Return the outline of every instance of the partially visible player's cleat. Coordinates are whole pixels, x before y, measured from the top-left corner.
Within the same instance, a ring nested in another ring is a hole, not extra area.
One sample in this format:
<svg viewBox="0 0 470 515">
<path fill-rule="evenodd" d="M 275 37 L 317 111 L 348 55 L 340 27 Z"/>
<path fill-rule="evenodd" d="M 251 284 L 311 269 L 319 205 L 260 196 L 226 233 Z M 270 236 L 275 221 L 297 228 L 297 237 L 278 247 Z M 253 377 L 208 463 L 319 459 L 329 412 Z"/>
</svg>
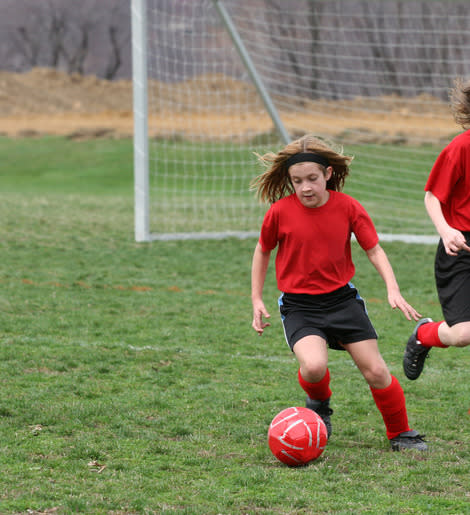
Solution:
<svg viewBox="0 0 470 515">
<path fill-rule="evenodd" d="M 416 430 L 411 430 L 402 433 L 396 437 L 390 440 L 391 447 L 393 451 L 398 451 L 411 449 L 412 450 L 426 451 L 428 447 L 424 440 L 425 435 L 420 435 Z"/>
<path fill-rule="evenodd" d="M 316 412 L 322 419 L 327 429 L 327 435 L 329 440 L 332 430 L 332 426 L 330 417 L 333 413 L 333 410 L 329 407 L 330 402 L 329 398 L 323 401 L 312 399 L 307 395 L 306 402 L 306 407 L 311 410 Z"/>
<path fill-rule="evenodd" d="M 403 367 L 406 377 L 411 380 L 417 379 L 420 375 L 423 369 L 425 360 L 431 348 L 423 346 L 417 338 L 417 333 L 420 326 L 424 324 L 432 322 L 432 318 L 424 318 L 419 320 L 407 343 L 403 360 Z"/>
</svg>

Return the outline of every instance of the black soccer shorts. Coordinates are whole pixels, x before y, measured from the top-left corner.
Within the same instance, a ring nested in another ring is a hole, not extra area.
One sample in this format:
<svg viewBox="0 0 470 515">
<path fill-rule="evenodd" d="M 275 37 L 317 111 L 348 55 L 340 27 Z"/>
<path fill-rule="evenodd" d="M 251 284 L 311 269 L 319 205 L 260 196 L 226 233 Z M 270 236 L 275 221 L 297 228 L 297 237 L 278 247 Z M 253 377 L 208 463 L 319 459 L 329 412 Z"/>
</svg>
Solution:
<svg viewBox="0 0 470 515">
<path fill-rule="evenodd" d="M 279 307 L 287 344 L 293 350 L 295 343 L 305 336 L 316 335 L 325 339 L 331 349 L 344 350 L 343 345 L 370 339 L 377 339 L 377 334 L 368 316 L 364 301 L 359 295 L 355 287 L 350 283 L 330 293 L 316 295 L 283 293 L 279 299 Z"/>
<path fill-rule="evenodd" d="M 435 276 L 438 295 L 444 317 L 447 324 L 452 326 L 458 323 L 470 321 L 470 253 L 463 250 L 459 252 L 457 256 L 450 256 L 446 254 L 442 240 L 440 240 L 437 249 L 435 259 Z M 470 244 L 470 232 L 464 232 L 468 244 Z"/>
</svg>

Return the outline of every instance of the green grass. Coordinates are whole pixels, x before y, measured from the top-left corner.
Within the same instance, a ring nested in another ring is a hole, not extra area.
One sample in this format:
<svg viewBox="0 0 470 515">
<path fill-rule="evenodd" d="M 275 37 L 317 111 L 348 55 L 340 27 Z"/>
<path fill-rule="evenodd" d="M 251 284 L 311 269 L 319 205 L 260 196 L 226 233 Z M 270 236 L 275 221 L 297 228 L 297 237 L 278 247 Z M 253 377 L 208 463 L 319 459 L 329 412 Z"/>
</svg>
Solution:
<svg viewBox="0 0 470 515">
<path fill-rule="evenodd" d="M 249 146 L 229 150 L 223 145 L 205 145 L 183 142 L 170 146 L 164 141 L 155 141 L 151 143 L 150 183 L 155 203 L 151 210 L 151 232 L 219 231 L 221 222 L 230 231 L 256 231 L 261 223 L 266 208 L 256 202 L 248 187 L 250 180 L 261 171 Z M 52 193 L 59 187 L 60 194 L 77 192 L 108 197 L 113 194 L 125 197 L 133 194 L 132 175 L 133 171 L 132 141 L 99 140 L 76 142 L 53 137 L 37 140 L 14 140 L 0 139 L 0 153 L 4 156 L 2 180 L 3 191 L 20 191 L 33 194 Z M 434 229 L 425 212 L 423 200 L 423 187 L 438 150 L 432 146 L 413 149 L 407 147 L 355 145 L 346 148 L 344 152 L 356 156 L 344 190 L 358 199 L 372 215 L 378 231 L 387 233 L 434 234 Z M 265 146 L 257 150 L 262 153 L 269 149 Z M 272 149 L 278 148 L 280 144 L 273 144 Z"/>
<path fill-rule="evenodd" d="M 270 420 L 284 407 L 303 404 L 304 396 L 296 381 L 297 364 L 285 345 L 276 311 L 277 292 L 271 266 L 264 299 L 273 316 L 272 325 L 260 339 L 251 328 L 250 267 L 255 240 L 190 241 L 138 244 L 133 241 L 132 155 L 130 142 L 71 143 L 61 139 L 7 141 L 0 140 L 3 161 L 0 170 L 1 255 L 0 282 L 0 513 L 171 514 L 460 514 L 469 512 L 468 484 L 470 452 L 468 371 L 470 359 L 467 349 L 434 349 L 418 382 L 407 382 L 400 367 L 404 345 L 414 325 L 387 306 L 383 284 L 361 250 L 354 246 L 357 273 L 354 281 L 367 301 L 369 313 L 380 335 L 380 348 L 393 374 L 398 377 L 406 393 L 411 426 L 426 434 L 430 449 L 424 454 L 391 452 L 368 387 L 345 353 L 330 352 L 334 434 L 322 456 L 308 467 L 293 470 L 277 462 L 267 447 L 266 434 Z M 441 318 L 433 281 L 433 247 L 384 243 L 406 298 L 426 316 Z"/>
<path fill-rule="evenodd" d="M 133 167 L 132 140 L 90 140 L 78 142 L 55 137 L 49 137 L 41 139 L 22 139 L 10 140 L 0 137 L 0 152 L 2 156 L 1 171 L 2 192 L 41 193 L 50 193 L 56 191 L 62 193 L 98 194 L 103 195 L 110 194 L 127 196 L 132 195 Z"/>
</svg>

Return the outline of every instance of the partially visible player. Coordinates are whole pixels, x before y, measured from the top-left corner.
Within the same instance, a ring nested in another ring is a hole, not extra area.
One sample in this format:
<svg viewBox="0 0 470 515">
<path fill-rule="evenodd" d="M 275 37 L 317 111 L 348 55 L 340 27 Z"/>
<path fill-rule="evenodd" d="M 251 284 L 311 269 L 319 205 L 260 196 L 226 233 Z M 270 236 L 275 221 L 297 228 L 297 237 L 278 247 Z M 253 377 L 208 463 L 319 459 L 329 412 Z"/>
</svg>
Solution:
<svg viewBox="0 0 470 515">
<path fill-rule="evenodd" d="M 280 310 L 286 340 L 299 362 L 298 379 L 301 388 L 307 393 L 306 406 L 319 414 L 324 421 L 330 436 L 332 430 L 330 400 L 331 394 L 328 364 L 328 348 L 347 350 L 369 385 L 373 398 L 384 420 L 387 435 L 393 450 L 410 449 L 425 450 L 427 446 L 420 434 L 409 427 L 404 393 L 398 380 L 391 375 L 378 349 L 377 335 L 366 311 L 364 302 L 351 282 L 355 272 L 351 256 L 351 238 L 352 232 L 384 281 L 387 289 L 388 301 L 392 308 L 399 308 L 409 320 L 418 320 L 421 316 L 402 296 L 387 256 L 379 244 L 377 232 L 367 212 L 355 199 L 341 192 L 352 159 L 312 136 L 307 135 L 286 146 L 276 154 L 268 153 L 260 158 L 268 169 L 253 181 L 252 185 L 261 200 L 272 204 L 265 216 L 253 257 L 252 278 L 253 328 L 261 335 L 269 323 L 264 321 L 263 317 L 269 318 L 262 295 L 271 253 L 277 246 L 276 273 L 278 287 L 282 294 L 279 300 Z"/>
<path fill-rule="evenodd" d="M 403 364 L 405 375 L 412 380 L 417 379 L 423 370 L 425 359 L 432 347 L 464 347 L 470 345 L 470 129 L 470 80 L 466 82 L 458 79 L 452 92 L 451 103 L 456 122 L 466 129 L 441 151 L 431 171 L 425 187 L 425 207 L 440 237 L 435 259 L 435 279 L 439 298 L 445 321 L 434 322 L 429 318 L 420 320 L 409 339 L 405 350 Z"/>
</svg>

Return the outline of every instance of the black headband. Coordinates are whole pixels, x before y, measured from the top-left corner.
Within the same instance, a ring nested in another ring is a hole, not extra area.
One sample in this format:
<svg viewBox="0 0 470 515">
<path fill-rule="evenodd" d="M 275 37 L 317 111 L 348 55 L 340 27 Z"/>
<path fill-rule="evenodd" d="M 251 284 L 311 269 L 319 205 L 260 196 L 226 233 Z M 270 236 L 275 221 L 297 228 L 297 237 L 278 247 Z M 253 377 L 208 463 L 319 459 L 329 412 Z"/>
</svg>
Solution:
<svg viewBox="0 0 470 515">
<path fill-rule="evenodd" d="M 293 165 L 298 163 L 305 162 L 313 162 L 321 165 L 325 167 L 329 167 L 329 163 L 328 159 L 318 154 L 307 152 L 299 153 L 295 154 L 288 158 L 285 162 L 286 167 L 288 168 Z"/>
</svg>

